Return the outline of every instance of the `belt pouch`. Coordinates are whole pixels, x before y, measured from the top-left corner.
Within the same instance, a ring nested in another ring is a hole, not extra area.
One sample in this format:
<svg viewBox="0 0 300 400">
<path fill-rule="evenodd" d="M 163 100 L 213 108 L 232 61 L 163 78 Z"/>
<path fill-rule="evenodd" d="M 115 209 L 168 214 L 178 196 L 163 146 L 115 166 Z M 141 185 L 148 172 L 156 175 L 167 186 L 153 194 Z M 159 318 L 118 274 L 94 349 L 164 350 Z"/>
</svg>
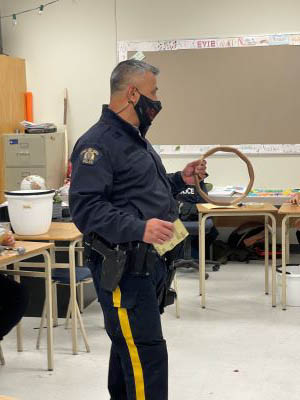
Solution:
<svg viewBox="0 0 300 400">
<path fill-rule="evenodd" d="M 139 275 L 144 275 L 147 273 L 146 266 L 146 258 L 149 246 L 147 244 L 141 243 L 140 244 L 132 249 L 130 259 L 130 269 L 132 273 Z"/>
<path fill-rule="evenodd" d="M 102 264 L 101 273 L 101 277 L 100 284 L 103 289 L 112 292 L 116 289 L 124 273 L 127 256 L 125 252 L 120 250 L 115 250 L 113 254 L 105 258 Z"/>
</svg>

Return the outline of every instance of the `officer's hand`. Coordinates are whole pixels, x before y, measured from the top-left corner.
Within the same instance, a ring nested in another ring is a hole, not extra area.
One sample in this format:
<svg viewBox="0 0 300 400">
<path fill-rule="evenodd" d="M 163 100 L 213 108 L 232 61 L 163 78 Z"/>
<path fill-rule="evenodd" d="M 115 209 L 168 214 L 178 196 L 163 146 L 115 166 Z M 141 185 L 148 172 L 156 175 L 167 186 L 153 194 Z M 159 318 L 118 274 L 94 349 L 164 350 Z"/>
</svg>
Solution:
<svg viewBox="0 0 300 400">
<path fill-rule="evenodd" d="M 181 173 L 182 177 L 184 181 L 187 185 L 194 185 L 194 175 L 198 175 L 200 181 L 204 179 L 206 176 L 206 161 L 204 160 L 198 160 L 190 163 L 186 165 L 186 166 Z"/>
<path fill-rule="evenodd" d="M 154 218 L 152 219 L 151 219 L 146 222 L 146 226 L 143 238 L 143 241 L 150 244 L 162 244 L 166 241 L 172 239 L 174 230 L 174 226 L 172 222 L 165 221 L 158 219 Z"/>
</svg>

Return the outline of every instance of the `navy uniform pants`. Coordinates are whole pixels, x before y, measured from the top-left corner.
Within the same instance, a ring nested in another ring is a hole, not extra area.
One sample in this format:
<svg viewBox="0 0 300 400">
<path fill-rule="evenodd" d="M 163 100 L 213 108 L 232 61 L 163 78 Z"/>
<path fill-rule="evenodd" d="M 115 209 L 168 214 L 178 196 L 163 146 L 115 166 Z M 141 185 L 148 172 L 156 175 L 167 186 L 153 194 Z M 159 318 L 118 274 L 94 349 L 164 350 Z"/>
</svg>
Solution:
<svg viewBox="0 0 300 400">
<path fill-rule="evenodd" d="M 111 400 L 168 400 L 168 359 L 166 343 L 163 337 L 158 302 L 158 296 L 165 282 L 166 276 L 166 267 L 163 261 L 158 258 L 153 273 L 149 276 L 141 276 L 125 273 L 118 287 L 113 293 L 103 290 L 100 286 L 100 278 L 101 264 L 100 257 L 93 252 L 88 264 L 92 272 L 95 286 L 104 316 L 105 328 L 112 342 L 111 346 L 109 368 L 108 384 Z"/>
</svg>

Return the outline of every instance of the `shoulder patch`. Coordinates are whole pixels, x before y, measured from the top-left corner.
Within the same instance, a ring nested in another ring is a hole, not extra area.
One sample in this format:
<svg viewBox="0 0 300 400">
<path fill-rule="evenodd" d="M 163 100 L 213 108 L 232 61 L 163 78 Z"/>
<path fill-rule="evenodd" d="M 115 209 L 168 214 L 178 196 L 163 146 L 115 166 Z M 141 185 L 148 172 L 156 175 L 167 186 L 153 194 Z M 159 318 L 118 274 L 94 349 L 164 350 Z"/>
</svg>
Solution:
<svg viewBox="0 0 300 400">
<path fill-rule="evenodd" d="M 100 155 L 99 151 L 94 148 L 93 148 L 89 147 L 91 148 L 87 148 L 81 151 L 80 155 L 80 159 L 82 164 L 90 165 L 94 165 L 98 159 L 99 159 Z"/>
</svg>

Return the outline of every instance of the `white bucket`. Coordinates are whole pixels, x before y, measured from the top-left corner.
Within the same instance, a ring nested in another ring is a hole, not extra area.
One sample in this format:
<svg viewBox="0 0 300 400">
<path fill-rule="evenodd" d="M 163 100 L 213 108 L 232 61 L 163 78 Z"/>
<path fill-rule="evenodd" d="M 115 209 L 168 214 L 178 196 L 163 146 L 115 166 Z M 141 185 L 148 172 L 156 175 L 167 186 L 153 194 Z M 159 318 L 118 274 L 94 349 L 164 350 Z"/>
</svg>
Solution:
<svg viewBox="0 0 300 400">
<path fill-rule="evenodd" d="M 17 191 L 13 191 L 5 192 L 5 195 L 8 201 L 8 209 L 10 221 L 14 232 L 19 235 L 40 235 L 45 233 L 49 230 L 52 218 L 53 204 L 53 198 L 56 190 L 19 190 Z"/>
<path fill-rule="evenodd" d="M 300 306 L 300 265 L 296 264 L 288 264 L 286 267 L 286 288 L 287 292 L 286 299 L 286 304 L 289 306 Z M 280 268 L 277 268 L 277 285 L 279 297 L 281 302 L 282 290 L 282 269 L 280 265 Z"/>
</svg>

